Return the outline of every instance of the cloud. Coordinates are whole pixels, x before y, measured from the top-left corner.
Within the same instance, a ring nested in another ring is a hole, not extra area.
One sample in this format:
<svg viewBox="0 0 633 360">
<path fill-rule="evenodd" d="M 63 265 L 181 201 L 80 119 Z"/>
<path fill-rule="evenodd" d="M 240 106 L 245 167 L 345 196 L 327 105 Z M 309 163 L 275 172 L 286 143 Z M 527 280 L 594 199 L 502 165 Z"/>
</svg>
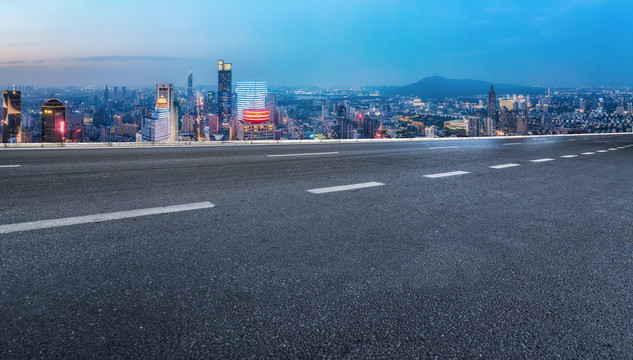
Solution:
<svg viewBox="0 0 633 360">
<path fill-rule="evenodd" d="M 67 60 L 81 62 L 117 62 L 121 63 L 134 62 L 166 62 L 183 61 L 188 60 L 180 57 L 168 56 L 127 56 L 113 55 L 111 56 L 102 56 L 80 57 L 76 57 L 67 59 Z"/>
</svg>

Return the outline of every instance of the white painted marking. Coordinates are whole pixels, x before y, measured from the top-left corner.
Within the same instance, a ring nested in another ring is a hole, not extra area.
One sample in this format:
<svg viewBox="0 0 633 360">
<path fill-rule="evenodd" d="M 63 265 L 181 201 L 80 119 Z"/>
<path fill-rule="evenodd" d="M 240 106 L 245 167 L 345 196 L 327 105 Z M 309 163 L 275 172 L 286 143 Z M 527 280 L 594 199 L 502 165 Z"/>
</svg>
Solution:
<svg viewBox="0 0 633 360">
<path fill-rule="evenodd" d="M 469 172 L 461 171 L 453 171 L 455 172 L 440 173 L 434 174 L 424 175 L 424 177 L 431 178 L 438 178 L 454 176 L 460 175 L 469 174 Z"/>
<path fill-rule="evenodd" d="M 508 146 L 513 145 L 520 145 L 523 143 L 506 143 L 502 145 Z"/>
<path fill-rule="evenodd" d="M 495 169 L 501 169 L 513 167 L 517 167 L 521 165 L 519 164 L 511 163 L 509 164 L 504 164 L 500 165 L 490 166 L 490 168 Z"/>
<path fill-rule="evenodd" d="M 314 194 L 322 194 L 326 193 L 343 191 L 359 189 L 380 186 L 384 186 L 385 184 L 377 182 L 370 182 L 366 183 L 363 183 L 347 185 L 331 187 L 323 188 L 312 189 L 307 191 Z"/>
<path fill-rule="evenodd" d="M 442 147 L 434 147 L 428 149 L 430 150 L 445 149 L 449 149 L 458 148 L 458 146 L 446 146 Z"/>
<path fill-rule="evenodd" d="M 607 150 L 598 150 L 595 152 L 600 153 L 605 153 L 609 151 Z"/>
<path fill-rule="evenodd" d="M 586 152 L 582 153 L 582 155 L 593 155 L 596 153 L 594 152 Z"/>
<path fill-rule="evenodd" d="M 561 156 L 561 158 L 574 158 L 579 156 L 577 155 L 563 155 L 565 156 Z"/>
<path fill-rule="evenodd" d="M 162 214 L 212 208 L 215 206 L 209 202 L 201 202 L 195 203 L 171 206 L 133 210 L 108 213 L 48 220 L 21 223 L 0 225 L 0 234 L 4 234 L 16 232 L 49 228 L 82 224 L 123 219 Z"/>
<path fill-rule="evenodd" d="M 283 154 L 267 155 L 267 157 L 291 157 L 310 156 L 329 155 L 339 154 L 339 152 L 322 152 L 320 153 L 307 153 L 287 154 Z"/>
<path fill-rule="evenodd" d="M 543 140 L 545 141 L 541 141 L 541 143 L 554 143 L 554 141 L 548 140 Z"/>
<path fill-rule="evenodd" d="M 611 151 L 615 151 L 619 149 L 616 148 L 611 148 L 607 150 Z"/>
<path fill-rule="evenodd" d="M 554 159 L 550 158 L 544 158 L 540 159 L 530 160 L 530 162 L 538 163 L 543 162 L 554 161 Z"/>
<path fill-rule="evenodd" d="M 567 141 L 575 141 L 577 139 L 570 139 Z"/>
<path fill-rule="evenodd" d="M 0 165 L 0 168 L 16 168 L 22 166 L 20 165 Z"/>
</svg>

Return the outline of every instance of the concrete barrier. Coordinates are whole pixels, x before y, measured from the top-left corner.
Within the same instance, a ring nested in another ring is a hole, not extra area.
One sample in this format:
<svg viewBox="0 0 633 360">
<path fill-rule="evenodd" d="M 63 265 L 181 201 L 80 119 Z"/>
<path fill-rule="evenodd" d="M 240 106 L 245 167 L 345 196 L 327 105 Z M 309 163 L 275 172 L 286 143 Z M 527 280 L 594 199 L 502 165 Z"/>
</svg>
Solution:
<svg viewBox="0 0 633 360">
<path fill-rule="evenodd" d="M 630 135 L 633 133 L 629 132 L 620 133 L 547 135 L 507 136 L 481 137 L 416 138 L 397 138 L 375 139 L 320 139 L 310 140 L 306 139 L 302 140 L 265 140 L 243 141 L 192 141 L 170 142 L 105 142 L 83 143 L 5 143 L 1 144 L 0 149 L 73 149 L 100 148 L 163 147 L 210 146 L 234 146 L 257 145 L 289 145 L 359 143 L 422 142 L 445 141 L 500 140 L 533 138 L 590 136 L 607 136 Z"/>
</svg>

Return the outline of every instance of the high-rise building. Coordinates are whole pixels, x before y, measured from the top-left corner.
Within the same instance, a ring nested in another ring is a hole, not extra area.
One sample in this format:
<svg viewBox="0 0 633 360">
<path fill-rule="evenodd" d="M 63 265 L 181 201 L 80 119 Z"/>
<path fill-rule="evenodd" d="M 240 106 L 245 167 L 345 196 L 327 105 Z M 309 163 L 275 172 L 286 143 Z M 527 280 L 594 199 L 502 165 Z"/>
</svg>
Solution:
<svg viewBox="0 0 633 360">
<path fill-rule="evenodd" d="M 190 72 L 188 76 L 188 83 L 187 92 L 187 96 L 190 101 L 193 100 L 194 96 L 193 89 L 193 75 L 192 70 L 190 67 Z"/>
<path fill-rule="evenodd" d="M 3 92 L 2 101 L 3 105 L 2 107 L 3 111 L 1 115 L 2 126 L 1 130 L 2 134 L 2 143 L 13 142 L 22 142 L 21 131 L 22 128 L 21 123 L 21 91 L 13 91 L 7 91 Z"/>
<path fill-rule="evenodd" d="M 236 86 L 237 100 L 237 120 L 243 120 L 243 110 L 262 110 L 266 108 L 267 87 L 265 81 L 238 81 Z"/>
<path fill-rule="evenodd" d="M 218 60 L 218 116 L 221 127 L 228 125 L 232 111 L 232 67 L 230 63 L 226 63 L 222 60 Z"/>
<path fill-rule="evenodd" d="M 488 94 L 487 115 L 487 119 L 485 123 L 485 130 L 487 135 L 491 136 L 495 135 L 495 130 L 497 119 L 497 97 L 494 89 L 492 83 Z"/>
<path fill-rule="evenodd" d="M 177 141 L 178 132 L 176 111 L 175 109 L 173 97 L 173 84 L 157 84 L 156 91 L 156 105 L 148 125 L 151 127 L 151 141 L 158 142 Z"/>
<path fill-rule="evenodd" d="M 66 134 L 66 106 L 58 99 L 53 98 L 48 100 L 42 107 L 42 142 L 65 142 Z"/>
</svg>

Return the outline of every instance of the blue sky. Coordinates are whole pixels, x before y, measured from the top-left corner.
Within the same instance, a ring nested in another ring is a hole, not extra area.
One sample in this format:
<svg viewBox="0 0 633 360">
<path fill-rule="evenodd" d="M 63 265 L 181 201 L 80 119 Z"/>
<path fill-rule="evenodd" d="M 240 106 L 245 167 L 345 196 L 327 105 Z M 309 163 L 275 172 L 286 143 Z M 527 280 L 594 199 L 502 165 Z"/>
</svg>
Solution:
<svg viewBox="0 0 633 360">
<path fill-rule="evenodd" d="M 193 67 L 195 84 L 217 84 L 216 62 L 218 58 L 233 63 L 235 80 L 263 79 L 273 86 L 337 86 L 402 85 L 435 75 L 529 85 L 566 86 L 633 85 L 633 28 L 630 17 L 633 12 L 633 2 L 622 0 L 553 0 L 507 1 L 322 0 L 266 0 L 197 1 L 151 0 L 50 0 L 45 7 L 40 0 L 0 1 L 0 86 L 11 84 L 44 86 L 89 85 L 149 86 L 158 82 L 172 82 L 179 86 L 185 85 L 189 66 Z"/>
</svg>

